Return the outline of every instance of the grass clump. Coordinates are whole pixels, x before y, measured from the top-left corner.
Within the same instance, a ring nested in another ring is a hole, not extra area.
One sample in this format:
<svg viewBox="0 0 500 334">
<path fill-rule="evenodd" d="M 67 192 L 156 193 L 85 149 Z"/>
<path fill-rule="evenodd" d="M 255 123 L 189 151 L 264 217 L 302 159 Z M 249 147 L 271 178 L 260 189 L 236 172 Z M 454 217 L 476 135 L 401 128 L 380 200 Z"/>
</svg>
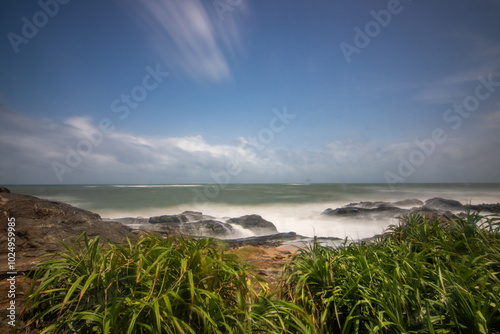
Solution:
<svg viewBox="0 0 500 334">
<path fill-rule="evenodd" d="M 417 214 L 403 218 L 398 226 L 391 227 L 391 232 L 374 243 L 346 243 L 336 248 L 325 247 L 315 241 L 310 247 L 300 250 L 286 269 L 280 297 L 301 307 L 311 314 L 316 327 L 324 333 L 500 333 L 500 291 L 499 270 L 500 238 L 497 218 L 485 219 L 478 214 L 470 214 L 465 218 L 459 218 L 449 221 L 430 221 Z"/>
<path fill-rule="evenodd" d="M 282 281 L 276 291 L 269 291 L 267 283 L 253 273 L 241 259 L 259 250 L 241 249 L 241 258 L 226 252 L 211 239 L 163 239 L 151 235 L 143 236 L 135 244 L 102 246 L 97 237 L 89 241 L 84 234 L 77 249 L 67 246 L 67 250 L 40 264 L 35 272 L 23 316 L 27 330 L 39 329 L 46 333 L 319 333 L 500 333 L 500 218 L 468 213 L 467 217 L 443 221 L 426 219 L 417 214 L 402 218 L 399 225 L 390 227 L 390 232 L 371 243 L 345 243 L 335 248 L 324 246 L 315 240 L 308 247 L 299 250 L 284 267 Z"/>
<path fill-rule="evenodd" d="M 154 236 L 143 236 L 136 245 L 130 243 L 126 246 L 111 245 L 105 250 L 97 238 L 88 240 L 84 234 L 80 249 L 76 251 L 69 247 L 56 258 L 43 262 L 35 273 L 23 317 L 27 320 L 27 328 L 43 329 L 43 333 L 220 333 L 268 332 L 282 333 L 295 326 L 287 317 L 296 316 L 294 307 L 285 302 L 276 302 L 265 296 L 266 286 L 264 281 L 250 273 L 242 263 L 226 257 L 223 251 L 213 246 L 213 240 L 171 239 L 164 240 Z M 263 286 L 263 294 L 259 297 L 251 287 L 256 281 Z M 297 318 L 297 323 L 303 322 Z"/>
</svg>

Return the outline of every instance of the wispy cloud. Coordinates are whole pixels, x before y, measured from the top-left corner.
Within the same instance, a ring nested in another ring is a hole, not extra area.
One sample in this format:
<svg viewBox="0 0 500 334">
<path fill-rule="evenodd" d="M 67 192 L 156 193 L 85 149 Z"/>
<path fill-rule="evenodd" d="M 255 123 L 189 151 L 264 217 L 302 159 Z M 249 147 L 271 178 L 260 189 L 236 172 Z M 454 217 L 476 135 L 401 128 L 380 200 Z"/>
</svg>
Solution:
<svg viewBox="0 0 500 334">
<path fill-rule="evenodd" d="M 140 0 L 125 2 L 131 15 L 138 20 L 139 25 L 148 27 L 147 34 L 151 45 L 171 68 L 180 68 L 195 80 L 200 81 L 222 81 L 231 77 L 231 71 L 229 61 L 231 57 L 241 50 L 240 23 L 234 20 L 225 20 L 221 22 L 216 13 L 211 1 L 204 3 L 200 0 Z M 237 7 L 239 13 L 245 13 L 245 6 L 241 5 Z M 122 1 L 117 2 L 122 5 Z"/>
<path fill-rule="evenodd" d="M 486 76 L 491 74 L 495 77 L 500 75 L 500 45 L 494 43 L 481 36 L 470 33 L 462 33 L 458 35 L 456 33 L 449 37 L 457 43 L 463 45 L 464 50 L 461 67 L 437 79 L 433 82 L 427 83 L 421 89 L 415 96 L 415 100 L 431 104 L 446 104 L 456 102 L 471 93 L 467 93 L 467 85 L 472 83 L 477 82 L 479 76 Z"/>
<path fill-rule="evenodd" d="M 481 118 L 481 125 L 483 129 L 500 129 L 500 104 L 498 107 L 497 105 L 497 110 L 493 112 L 483 114 Z"/>
</svg>

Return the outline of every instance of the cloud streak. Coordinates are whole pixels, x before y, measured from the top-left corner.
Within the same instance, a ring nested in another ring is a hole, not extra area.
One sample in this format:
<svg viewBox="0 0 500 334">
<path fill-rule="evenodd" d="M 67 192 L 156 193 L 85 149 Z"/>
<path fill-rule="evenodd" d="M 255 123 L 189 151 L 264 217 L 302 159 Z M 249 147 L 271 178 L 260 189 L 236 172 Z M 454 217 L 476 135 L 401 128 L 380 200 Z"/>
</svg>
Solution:
<svg viewBox="0 0 500 334">
<path fill-rule="evenodd" d="M 465 45 L 467 50 L 462 57 L 462 67 L 437 79 L 433 82 L 426 84 L 414 98 L 417 101 L 432 104 L 447 104 L 455 102 L 463 97 L 467 92 L 467 86 L 477 81 L 480 75 L 484 76 L 491 74 L 495 77 L 500 76 L 500 46 L 480 36 L 470 33 L 466 33 L 459 36 L 451 36 L 458 40 L 457 42 Z"/>
<path fill-rule="evenodd" d="M 141 0 L 139 1 L 127 1 L 126 5 L 132 16 L 137 19 L 139 25 L 148 27 L 146 32 L 151 45 L 171 68 L 180 68 L 191 77 L 197 81 L 209 81 L 218 82 L 231 78 L 231 73 L 229 61 L 229 56 L 234 56 L 237 51 L 241 50 L 240 28 L 234 20 L 225 20 L 223 26 L 217 18 L 215 11 L 211 5 L 208 10 L 200 0 L 161 0 L 155 1 Z M 245 6 L 239 6 L 238 10 L 244 14 Z M 120 0 L 119 4 L 124 5 Z"/>
</svg>

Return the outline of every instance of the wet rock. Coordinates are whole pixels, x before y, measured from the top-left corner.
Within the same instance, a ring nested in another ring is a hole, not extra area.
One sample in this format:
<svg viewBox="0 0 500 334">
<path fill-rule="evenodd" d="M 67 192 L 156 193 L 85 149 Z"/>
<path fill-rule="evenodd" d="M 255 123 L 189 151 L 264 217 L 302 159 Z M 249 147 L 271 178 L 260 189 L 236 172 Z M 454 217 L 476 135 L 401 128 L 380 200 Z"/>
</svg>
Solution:
<svg viewBox="0 0 500 334">
<path fill-rule="evenodd" d="M 6 236 L 8 219 L 15 218 L 16 250 L 16 263 L 18 271 L 30 270 L 37 261 L 35 257 L 48 253 L 63 250 L 61 243 L 72 244 L 84 231 L 89 237 L 100 236 L 102 241 L 109 241 L 115 243 L 124 243 L 127 237 L 135 238 L 130 229 L 121 224 L 113 222 L 103 222 L 98 214 L 62 203 L 40 199 L 32 196 L 8 193 L 2 192 L 0 196 L 0 224 L 2 232 Z M 7 249 L 6 238 L 0 238 L 0 249 Z M 6 254 L 2 252 L 0 258 L 2 262 Z"/>
<path fill-rule="evenodd" d="M 40 199 L 36 197 L 11 193 L 3 191 L 0 194 L 0 235 L 7 236 L 9 222 L 13 225 L 15 218 L 15 268 L 8 268 L 8 246 L 6 237 L 0 238 L 0 266 L 0 278 L 6 283 L 5 277 L 10 276 L 6 272 L 13 271 L 18 273 L 16 284 L 16 305 L 18 313 L 23 305 L 29 283 L 25 279 L 24 273 L 34 268 L 37 264 L 48 257 L 40 258 L 40 256 L 64 250 L 60 240 L 71 246 L 82 233 L 86 232 L 88 237 L 100 236 L 102 242 L 109 241 L 115 243 L 125 243 L 127 238 L 133 241 L 137 237 L 132 231 L 120 223 L 112 222 L 103 222 L 99 215 L 86 210 L 79 209 L 67 204 Z M 8 298 L 0 298 L 0 328 L 10 328 L 7 324 L 7 307 L 9 302 Z M 0 295 L 7 297 L 9 285 L 0 284 Z"/>
<path fill-rule="evenodd" d="M 199 221 L 205 219 L 212 219 L 213 217 L 208 216 L 204 215 L 200 212 L 194 211 L 184 211 L 183 213 L 175 215 L 170 215 L 154 216 L 149 218 L 149 224 L 155 224 L 178 223 L 182 223 L 195 221 Z"/>
<path fill-rule="evenodd" d="M 464 209 L 464 206 L 459 201 L 447 199 L 439 198 L 436 197 L 425 201 L 425 207 L 428 208 L 436 210 L 451 211 L 460 211 Z"/>
<path fill-rule="evenodd" d="M 462 205 L 459 201 L 439 198 L 433 198 L 423 202 L 417 199 L 409 199 L 398 201 L 392 203 L 379 201 L 375 202 L 367 202 L 351 203 L 341 208 L 334 209 L 328 208 L 322 214 L 332 216 L 362 218 L 370 217 L 376 219 L 396 218 L 404 216 L 410 213 L 419 213 L 426 218 L 433 219 L 451 219 L 453 212 L 460 212 L 468 208 L 476 210 L 479 209 L 500 210 L 500 204 L 484 204 L 476 206 L 469 205 L 467 206 Z M 399 207 L 401 206 L 413 206 L 410 210 Z"/>
<path fill-rule="evenodd" d="M 174 235 L 181 235 L 193 237 L 208 237 L 225 238 L 233 231 L 233 227 L 230 224 L 212 219 L 205 219 L 209 217 L 204 215 L 200 212 L 186 211 L 178 215 L 169 215 L 157 216 L 149 218 L 148 224 L 142 224 L 141 229 Z"/>
<path fill-rule="evenodd" d="M 225 237 L 232 233 L 233 229 L 231 225 L 226 223 L 214 220 L 201 220 L 201 221 L 182 224 L 181 223 L 179 231 L 181 235 L 182 234 L 201 237 L 201 236 L 208 237 Z"/>
<path fill-rule="evenodd" d="M 0 193 L 11 193 L 11 192 L 8 188 L 1 186 L 0 187 Z"/>
<path fill-rule="evenodd" d="M 293 241 L 308 240 L 309 238 L 299 235 L 294 232 L 290 232 L 286 233 L 278 233 L 264 236 L 248 237 L 249 238 L 229 239 L 223 241 L 231 248 L 245 246 L 277 246 L 281 245 L 284 241 Z"/>
<path fill-rule="evenodd" d="M 257 234 L 267 234 L 278 233 L 277 229 L 274 224 L 266 220 L 259 215 L 254 214 L 250 215 L 247 215 L 236 218 L 232 218 L 226 221 L 229 223 L 242 226 L 244 228 L 252 231 Z"/>
<path fill-rule="evenodd" d="M 323 210 L 323 214 L 333 216 L 355 216 L 369 212 L 370 210 L 368 209 L 356 207 L 343 207 L 345 208 L 341 208 L 333 209 L 329 208 L 324 211 Z"/>
<path fill-rule="evenodd" d="M 420 206 L 422 207 L 414 208 L 409 212 L 413 213 L 417 213 L 427 219 L 439 219 L 442 215 L 442 211 L 437 210 L 429 207 L 424 206 Z"/>
<path fill-rule="evenodd" d="M 207 217 L 203 215 L 202 212 L 192 211 L 184 211 L 181 215 L 188 219 L 188 221 L 197 221 L 205 218 Z"/>
<path fill-rule="evenodd" d="M 406 200 L 402 200 L 394 202 L 391 204 L 397 207 L 402 206 L 411 206 L 415 207 L 424 205 L 424 202 L 420 200 L 416 199 L 404 199 Z"/>
<path fill-rule="evenodd" d="M 500 203 L 494 204 L 486 204 L 482 203 L 484 204 L 474 205 L 465 205 L 466 209 L 469 209 L 477 211 L 495 213 L 500 213 Z"/>
<path fill-rule="evenodd" d="M 203 215 L 201 212 L 186 211 L 179 215 L 168 215 L 155 217 L 151 217 L 149 221 L 155 227 L 144 226 L 144 229 L 151 229 L 160 232 L 177 235 L 183 235 L 200 237 L 205 236 L 205 237 L 226 238 L 230 237 L 234 230 L 232 225 L 238 225 L 250 231 L 254 234 L 261 235 L 265 235 L 277 233 L 276 227 L 270 222 L 257 215 L 248 215 L 236 218 L 231 218 L 224 222 L 213 219 L 213 217 Z"/>
<path fill-rule="evenodd" d="M 366 201 L 362 201 L 364 202 L 355 203 L 351 203 L 345 206 L 346 207 L 353 207 L 367 209 L 371 209 L 379 207 L 381 205 L 390 205 L 390 203 L 388 202 L 378 201 L 374 202 Z"/>
<path fill-rule="evenodd" d="M 368 215 L 375 215 L 396 216 L 404 214 L 408 211 L 407 210 L 392 206 L 390 203 L 384 202 L 380 202 L 377 207 L 373 208 L 355 207 L 353 206 L 334 209 L 329 208 L 324 211 L 323 210 L 323 214 L 331 216 L 339 216 L 360 217 L 364 217 Z"/>
<path fill-rule="evenodd" d="M 185 215 L 181 214 L 179 215 L 166 215 L 150 217 L 149 219 L 149 223 L 152 224 L 160 224 L 179 223 L 188 222 L 188 218 Z"/>
</svg>

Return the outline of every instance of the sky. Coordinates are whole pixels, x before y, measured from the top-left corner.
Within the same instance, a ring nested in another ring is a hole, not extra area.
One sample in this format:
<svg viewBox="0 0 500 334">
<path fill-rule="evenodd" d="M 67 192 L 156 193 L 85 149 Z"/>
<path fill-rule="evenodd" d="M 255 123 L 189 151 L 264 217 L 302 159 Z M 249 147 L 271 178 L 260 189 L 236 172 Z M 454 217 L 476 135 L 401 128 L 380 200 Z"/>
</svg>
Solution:
<svg viewBox="0 0 500 334">
<path fill-rule="evenodd" d="M 52 0 L 26 1 L 4 0 L 0 4 L 0 184 L 155 184 L 246 183 L 353 183 L 500 182 L 500 2 L 496 0 L 439 1 L 431 0 L 266 0 L 129 0 L 101 1 Z"/>
</svg>

